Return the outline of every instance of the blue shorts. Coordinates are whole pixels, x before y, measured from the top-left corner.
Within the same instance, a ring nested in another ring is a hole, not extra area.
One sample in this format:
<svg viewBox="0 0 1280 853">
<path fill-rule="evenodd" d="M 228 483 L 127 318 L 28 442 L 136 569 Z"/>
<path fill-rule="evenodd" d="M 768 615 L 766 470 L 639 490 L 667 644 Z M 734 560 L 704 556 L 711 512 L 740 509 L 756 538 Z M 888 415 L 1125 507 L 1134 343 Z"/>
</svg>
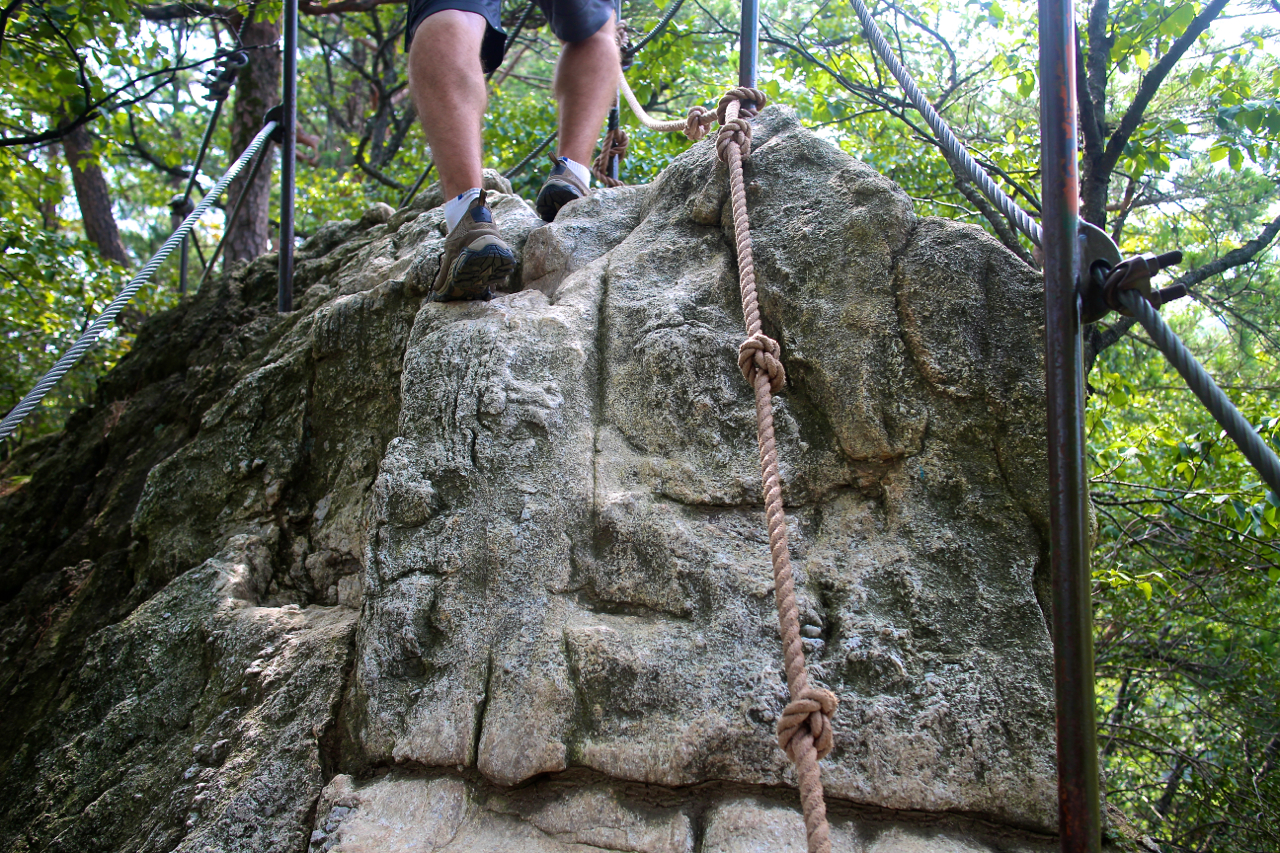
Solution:
<svg viewBox="0 0 1280 853">
<path fill-rule="evenodd" d="M 430 15 L 443 10 L 456 10 L 472 12 L 484 17 L 487 24 L 481 47 L 481 63 L 486 74 L 500 67 L 506 50 L 506 34 L 501 27 L 501 0 L 408 0 L 409 10 L 405 44 L 407 50 L 418 25 Z M 583 41 L 598 32 L 615 12 L 613 0 L 535 0 L 547 19 L 553 32 L 561 41 L 572 43 Z"/>
</svg>

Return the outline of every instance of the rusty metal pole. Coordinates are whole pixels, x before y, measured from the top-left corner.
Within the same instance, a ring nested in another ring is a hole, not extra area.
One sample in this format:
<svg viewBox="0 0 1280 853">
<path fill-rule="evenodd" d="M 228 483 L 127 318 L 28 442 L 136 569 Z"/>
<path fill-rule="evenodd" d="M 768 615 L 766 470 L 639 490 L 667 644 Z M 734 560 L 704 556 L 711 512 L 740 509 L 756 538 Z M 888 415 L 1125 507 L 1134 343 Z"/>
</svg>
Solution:
<svg viewBox="0 0 1280 853">
<path fill-rule="evenodd" d="M 740 38 L 739 87 L 755 88 L 758 69 L 758 34 L 759 0 L 742 0 L 741 11 Z"/>
<path fill-rule="evenodd" d="M 609 112 L 608 121 L 608 129 L 611 133 L 617 130 L 620 124 L 620 114 L 621 92 L 620 85 L 615 96 L 615 103 Z M 609 155 L 607 174 L 616 181 L 620 178 L 620 158 L 615 155 Z M 615 0 L 615 27 L 622 27 L 621 12 L 622 0 Z"/>
<path fill-rule="evenodd" d="M 293 274 L 295 177 L 296 155 L 298 1 L 285 0 L 283 19 L 283 61 L 281 163 L 281 182 L 278 284 L 278 311 L 283 313 L 293 310 L 292 278 Z"/>
<path fill-rule="evenodd" d="M 1046 307 L 1046 381 L 1048 422 L 1051 547 L 1060 846 L 1063 853 L 1096 853 L 1100 848 L 1099 787 L 1095 726 L 1093 649 L 1087 523 L 1087 486 L 1083 416 L 1082 328 L 1077 284 L 1079 261 L 1077 247 L 1078 201 L 1075 42 L 1073 7 L 1067 0 L 1039 0 L 1042 151 L 1041 155 Z"/>
</svg>

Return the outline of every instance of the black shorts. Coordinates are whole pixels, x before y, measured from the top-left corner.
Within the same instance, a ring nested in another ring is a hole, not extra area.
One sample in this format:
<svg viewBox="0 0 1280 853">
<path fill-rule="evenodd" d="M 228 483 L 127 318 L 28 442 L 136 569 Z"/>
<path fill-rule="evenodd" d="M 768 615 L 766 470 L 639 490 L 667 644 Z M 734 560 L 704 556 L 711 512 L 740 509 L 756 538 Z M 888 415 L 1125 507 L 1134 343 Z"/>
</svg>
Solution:
<svg viewBox="0 0 1280 853">
<path fill-rule="evenodd" d="M 409 11 L 405 45 L 407 50 L 418 25 L 430 15 L 443 10 L 458 10 L 476 13 L 484 17 L 487 24 L 481 48 L 481 62 L 485 73 L 495 70 L 501 65 L 506 49 L 506 34 L 501 27 L 501 0 L 408 0 Z M 600 30 L 615 11 L 613 0 L 535 0 L 547 19 L 554 34 L 562 41 L 571 43 L 583 41 Z"/>
</svg>

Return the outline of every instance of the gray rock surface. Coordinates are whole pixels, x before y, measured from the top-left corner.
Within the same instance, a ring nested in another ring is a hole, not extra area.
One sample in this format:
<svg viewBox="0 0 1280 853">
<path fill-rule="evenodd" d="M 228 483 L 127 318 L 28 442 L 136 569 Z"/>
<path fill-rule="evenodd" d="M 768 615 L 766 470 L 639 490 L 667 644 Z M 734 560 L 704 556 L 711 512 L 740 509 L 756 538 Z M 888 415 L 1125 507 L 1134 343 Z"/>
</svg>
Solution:
<svg viewBox="0 0 1280 853">
<path fill-rule="evenodd" d="M 487 175 L 496 219 L 522 258 L 513 291 L 486 303 L 424 303 L 445 238 L 434 188 L 401 212 L 374 206 L 359 221 L 327 224 L 298 253 L 295 313 L 274 314 L 274 257 L 265 257 L 148 324 L 136 347 L 60 437 L 24 451 L 33 480 L 0 503 L 0 701 L 11 727 L 0 736 L 0 850 L 297 851 L 746 851 L 803 848 L 793 772 L 772 733 L 786 698 L 760 497 L 753 400 L 735 365 L 742 329 L 725 174 L 706 141 L 680 157 L 652 185 L 597 191 L 545 227 L 499 176 Z M 1047 565 L 1040 278 L 978 229 L 917 216 L 897 186 L 802 129 L 789 111 L 763 112 L 746 172 L 765 329 L 780 341 L 791 385 L 777 403 L 778 442 L 806 645 L 814 679 L 839 694 L 835 751 L 822 763 L 837 850 L 867 852 L 1045 850 L 1056 823 L 1050 646 L 1040 597 Z"/>
</svg>

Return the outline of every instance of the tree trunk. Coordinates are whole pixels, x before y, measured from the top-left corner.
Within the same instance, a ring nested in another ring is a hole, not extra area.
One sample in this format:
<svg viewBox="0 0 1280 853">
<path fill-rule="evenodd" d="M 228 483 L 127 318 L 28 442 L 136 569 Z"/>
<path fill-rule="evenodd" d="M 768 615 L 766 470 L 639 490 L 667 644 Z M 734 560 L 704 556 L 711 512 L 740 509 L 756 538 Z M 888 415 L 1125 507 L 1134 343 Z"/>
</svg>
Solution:
<svg viewBox="0 0 1280 853">
<path fill-rule="evenodd" d="M 91 157 L 93 138 L 84 125 L 65 135 L 62 140 L 65 155 L 71 171 L 74 189 L 80 210 L 86 237 L 97 246 L 101 255 L 122 265 L 129 265 L 129 259 L 120 237 L 113 213 L 107 182 L 99 164 Z"/>
<path fill-rule="evenodd" d="M 265 112 L 280 101 L 281 52 L 279 46 L 280 32 L 277 23 L 255 21 L 246 28 L 243 41 L 246 46 L 267 45 L 262 48 L 248 51 L 249 61 L 237 77 L 231 132 L 233 158 L 239 156 L 262 127 Z M 251 260 L 268 251 L 270 243 L 269 208 L 272 186 L 272 170 L 264 166 L 251 186 L 236 221 L 230 227 L 225 248 L 225 264 L 228 269 L 237 262 Z M 244 190 L 248 169 L 229 185 L 226 198 L 229 211 Z M 273 156 L 273 152 L 269 149 L 263 156 Z"/>
</svg>

